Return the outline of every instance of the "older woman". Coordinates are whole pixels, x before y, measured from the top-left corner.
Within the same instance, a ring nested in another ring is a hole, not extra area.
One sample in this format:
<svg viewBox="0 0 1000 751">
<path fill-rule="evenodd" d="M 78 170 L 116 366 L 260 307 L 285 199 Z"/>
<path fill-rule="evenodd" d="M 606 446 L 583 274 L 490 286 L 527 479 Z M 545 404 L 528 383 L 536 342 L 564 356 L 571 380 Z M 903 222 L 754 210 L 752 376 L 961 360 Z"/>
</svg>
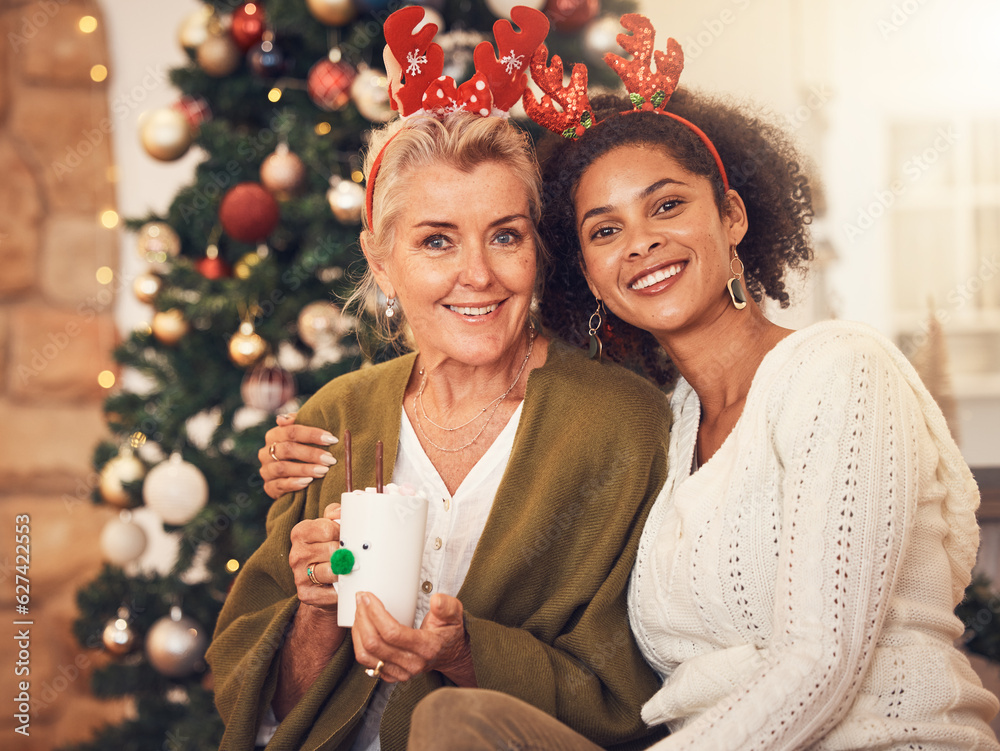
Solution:
<svg viewBox="0 0 1000 751">
<path fill-rule="evenodd" d="M 247 749 L 266 741 L 274 749 L 402 748 L 406 741 L 411 709 L 423 697 L 442 685 L 478 686 L 512 694 L 557 717 L 603 747 L 638 748 L 650 737 L 637 712 L 658 684 L 631 637 L 626 614 L 627 583 L 645 516 L 664 479 L 669 411 L 661 391 L 617 366 L 591 361 L 574 349 L 535 332 L 529 314 L 542 256 L 535 228 L 540 209 L 537 168 L 525 136 L 501 119 L 457 114 L 442 121 L 422 117 L 375 134 L 368 161 L 385 147 L 373 202 L 373 220 L 361 236 L 373 283 L 383 291 L 397 326 L 404 313 L 416 352 L 333 380 L 302 407 L 296 422 L 323 435 L 331 446 L 326 476 L 280 498 L 269 511 L 266 541 L 244 567 L 225 603 L 208 656 L 215 678 L 216 701 L 226 724 L 223 749 Z M 343 463 L 332 462 L 342 445 L 331 442 L 347 428 L 354 434 L 356 485 L 374 485 L 373 452 L 359 449 L 384 440 L 387 476 L 422 489 L 432 497 L 417 617 L 413 623 L 397 623 L 373 596 L 360 595 L 354 629 L 337 627 L 337 592 L 328 557 L 338 546 L 338 500 L 344 488 Z"/>
<path fill-rule="evenodd" d="M 645 527 L 629 591 L 630 620 L 643 653 L 666 682 L 641 711 L 645 722 L 673 731 L 653 749 L 1000 749 L 988 723 L 999 707 L 953 644 L 963 630 L 953 611 L 962 597 L 977 552 L 977 488 L 933 400 L 901 353 L 878 333 L 860 324 L 830 321 L 793 332 L 769 322 L 758 303 L 764 295 L 786 302 L 785 270 L 808 259 L 809 192 L 793 152 L 782 135 L 740 109 L 699 97 L 676 95 L 664 115 L 653 107 L 631 113 L 628 100 L 595 101 L 591 126 L 577 141 L 560 143 L 544 170 L 553 201 L 544 223 L 562 277 L 547 288 L 547 308 L 565 334 L 599 299 L 613 314 L 614 337 L 608 351 L 620 357 L 659 344 L 659 370 L 676 369 L 668 479 Z M 534 709 L 489 692 L 450 691 L 434 697 L 416 713 L 413 749 L 597 749 L 596 745 Z"/>
</svg>

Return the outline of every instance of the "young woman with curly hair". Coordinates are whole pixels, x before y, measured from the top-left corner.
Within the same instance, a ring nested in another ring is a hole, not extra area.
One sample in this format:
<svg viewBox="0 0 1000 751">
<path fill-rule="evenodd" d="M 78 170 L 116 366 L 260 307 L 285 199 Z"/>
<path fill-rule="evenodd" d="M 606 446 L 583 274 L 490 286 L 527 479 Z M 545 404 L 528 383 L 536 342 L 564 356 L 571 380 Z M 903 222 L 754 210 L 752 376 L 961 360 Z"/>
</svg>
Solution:
<svg viewBox="0 0 1000 751">
<path fill-rule="evenodd" d="M 665 682 L 641 710 L 644 722 L 673 731 L 652 749 L 1000 749 L 988 723 L 999 707 L 953 644 L 963 630 L 953 611 L 963 595 L 976 554 L 978 490 L 936 404 L 902 354 L 877 332 L 861 324 L 826 321 L 795 332 L 770 323 L 758 303 L 765 295 L 787 306 L 786 273 L 809 260 L 810 191 L 798 160 L 782 134 L 739 108 L 677 91 L 666 109 L 688 122 L 654 112 L 632 111 L 629 100 L 598 99 L 590 121 L 546 154 L 544 236 L 554 259 L 542 307 L 544 320 L 560 335 L 582 345 L 588 332 L 603 340 L 605 353 L 673 386 L 667 480 L 644 528 L 629 590 L 630 623 L 643 654 Z M 447 689 L 422 702 L 414 717 L 410 749 L 597 749 L 593 744 L 539 711 L 489 691 Z"/>
</svg>

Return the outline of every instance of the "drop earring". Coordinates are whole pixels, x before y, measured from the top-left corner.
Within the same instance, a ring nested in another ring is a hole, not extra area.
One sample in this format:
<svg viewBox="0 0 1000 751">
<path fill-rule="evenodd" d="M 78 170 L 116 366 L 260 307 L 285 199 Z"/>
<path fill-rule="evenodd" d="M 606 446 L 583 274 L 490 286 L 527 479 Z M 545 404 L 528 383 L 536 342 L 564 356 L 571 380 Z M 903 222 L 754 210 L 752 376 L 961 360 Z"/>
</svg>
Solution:
<svg viewBox="0 0 1000 751">
<path fill-rule="evenodd" d="M 601 340 L 599 336 L 599 331 L 603 323 L 603 319 L 601 313 L 603 306 L 603 302 L 598 298 L 596 311 L 591 315 L 589 322 L 589 355 L 591 359 L 601 361 L 602 357 L 603 347 Z"/>
<path fill-rule="evenodd" d="M 747 300 L 745 291 L 741 280 L 744 270 L 744 265 L 736 253 L 736 247 L 734 244 L 731 248 L 733 257 L 730 263 L 730 268 L 733 275 L 727 282 L 727 288 L 732 300 L 733 305 L 736 309 L 741 310 L 747 306 Z M 738 271 L 735 264 L 738 264 Z"/>
<path fill-rule="evenodd" d="M 385 314 L 386 318 L 392 318 L 395 314 L 394 308 L 395 302 L 395 298 L 391 297 L 387 299 Z"/>
</svg>

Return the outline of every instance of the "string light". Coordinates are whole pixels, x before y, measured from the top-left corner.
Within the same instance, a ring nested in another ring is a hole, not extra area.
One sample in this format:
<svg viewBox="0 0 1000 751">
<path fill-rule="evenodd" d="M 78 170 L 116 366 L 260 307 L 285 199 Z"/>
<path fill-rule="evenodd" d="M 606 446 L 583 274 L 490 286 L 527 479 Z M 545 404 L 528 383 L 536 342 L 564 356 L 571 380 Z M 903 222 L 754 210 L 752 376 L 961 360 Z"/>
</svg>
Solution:
<svg viewBox="0 0 1000 751">
<path fill-rule="evenodd" d="M 268 100 L 273 103 L 277 102 L 281 99 L 282 95 L 282 90 L 277 87 L 273 87 L 268 93 Z"/>
<path fill-rule="evenodd" d="M 103 82 L 108 77 L 108 71 L 107 67 L 101 64 L 95 64 L 90 71 L 90 77 L 95 82 Z"/>
<path fill-rule="evenodd" d="M 364 176 L 362 171 L 358 170 L 354 170 L 351 174 L 351 179 L 356 183 L 360 183 L 364 180 Z"/>
<path fill-rule="evenodd" d="M 103 370 L 98 376 L 98 382 L 101 387 L 108 389 L 114 386 L 116 379 L 114 373 L 108 370 Z"/>
<path fill-rule="evenodd" d="M 325 135 L 331 132 L 332 127 L 329 122 L 322 121 L 324 122 L 317 123 L 313 131 L 318 135 Z"/>
<path fill-rule="evenodd" d="M 234 573 L 240 568 L 240 564 L 238 560 L 234 559 L 230 559 L 226 564 L 226 568 L 230 573 Z"/>
<path fill-rule="evenodd" d="M 89 34 L 93 32 L 97 29 L 98 23 L 96 18 L 90 15 L 86 15 L 79 18 L 78 27 L 82 33 Z"/>
<path fill-rule="evenodd" d="M 106 210 L 101 214 L 100 221 L 105 228 L 112 229 L 118 225 L 119 221 L 119 217 L 116 211 L 112 210 Z"/>
<path fill-rule="evenodd" d="M 113 270 L 107 266 L 102 266 L 96 270 L 96 278 L 99 283 L 105 285 L 110 283 L 113 279 Z"/>
</svg>

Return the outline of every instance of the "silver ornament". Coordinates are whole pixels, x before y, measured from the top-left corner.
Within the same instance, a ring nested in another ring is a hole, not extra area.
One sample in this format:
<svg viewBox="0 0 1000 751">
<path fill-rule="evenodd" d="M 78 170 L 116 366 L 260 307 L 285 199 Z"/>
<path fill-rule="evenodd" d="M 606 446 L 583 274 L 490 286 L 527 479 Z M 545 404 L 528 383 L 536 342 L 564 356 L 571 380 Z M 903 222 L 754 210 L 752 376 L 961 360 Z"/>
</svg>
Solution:
<svg viewBox="0 0 1000 751">
<path fill-rule="evenodd" d="M 192 619 L 182 614 L 180 607 L 174 605 L 171 609 L 171 614 L 158 620 L 149 631 L 146 638 L 146 654 L 153 667 L 167 677 L 185 677 L 199 668 L 208 644 L 208 634 L 202 626 Z"/>
<path fill-rule="evenodd" d="M 131 519 L 131 513 L 127 511 L 122 511 L 119 517 L 110 520 L 103 528 L 100 537 L 100 548 L 105 559 L 113 565 L 122 566 L 135 560 L 145 551 L 147 544 L 147 537 L 145 531 Z"/>
<path fill-rule="evenodd" d="M 183 460 L 179 453 L 174 453 L 168 460 L 154 467 L 147 475 L 143 485 L 143 497 L 146 504 L 162 518 L 166 524 L 181 525 L 191 520 L 207 503 L 209 492 L 207 481 L 199 469 L 192 464 Z"/>
</svg>

